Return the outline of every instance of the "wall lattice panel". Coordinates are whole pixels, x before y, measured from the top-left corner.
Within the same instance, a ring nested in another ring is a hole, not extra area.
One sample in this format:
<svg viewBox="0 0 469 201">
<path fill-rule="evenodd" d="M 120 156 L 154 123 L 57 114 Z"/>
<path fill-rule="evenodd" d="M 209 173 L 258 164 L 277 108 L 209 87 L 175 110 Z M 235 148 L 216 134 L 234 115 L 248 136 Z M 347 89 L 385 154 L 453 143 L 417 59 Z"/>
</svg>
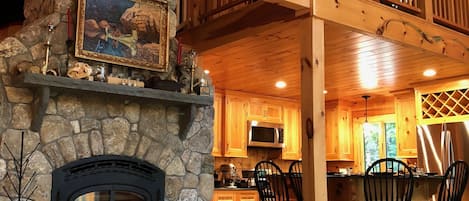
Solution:
<svg viewBox="0 0 469 201">
<path fill-rule="evenodd" d="M 420 123 L 427 124 L 447 122 L 457 122 L 462 121 L 469 120 L 469 88 L 462 89 L 457 89 L 445 91 L 426 93 L 417 93 L 418 102 L 417 109 L 419 117 Z"/>
</svg>

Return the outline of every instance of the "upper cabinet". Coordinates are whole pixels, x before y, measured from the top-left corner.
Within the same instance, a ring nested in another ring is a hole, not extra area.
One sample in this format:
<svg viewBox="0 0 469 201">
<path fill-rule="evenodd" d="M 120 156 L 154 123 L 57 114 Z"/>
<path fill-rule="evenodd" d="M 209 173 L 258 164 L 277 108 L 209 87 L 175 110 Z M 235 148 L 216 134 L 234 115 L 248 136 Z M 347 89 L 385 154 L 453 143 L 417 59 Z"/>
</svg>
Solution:
<svg viewBox="0 0 469 201">
<path fill-rule="evenodd" d="M 414 90 L 410 89 L 408 90 L 394 92 L 395 100 L 396 129 L 397 151 L 397 156 L 401 158 L 417 158 L 417 139 L 416 130 L 417 126 L 416 113 L 415 95 Z"/>
<path fill-rule="evenodd" d="M 225 97 L 225 114 L 224 119 L 226 123 L 225 124 L 224 128 L 225 133 L 224 137 L 224 156 L 229 157 L 247 157 L 247 117 L 248 99 L 242 96 L 226 92 Z"/>
<path fill-rule="evenodd" d="M 287 160 L 297 160 L 301 159 L 302 155 L 301 142 L 301 109 L 298 103 L 285 103 L 283 109 L 283 114 L 284 136 L 284 147 L 282 151 L 282 159 Z"/>
<path fill-rule="evenodd" d="M 326 104 L 325 123 L 326 121 L 326 159 L 332 161 L 340 160 L 341 161 L 354 161 L 353 150 L 353 138 L 351 130 L 352 121 L 352 117 L 351 106 L 347 102 L 343 101 L 327 101 Z"/>
<path fill-rule="evenodd" d="M 282 159 L 287 160 L 297 160 L 301 159 L 301 118 L 300 113 L 301 109 L 298 103 L 282 99 L 266 98 L 249 94 L 231 91 L 226 91 L 224 94 L 215 92 L 214 99 L 213 147 L 212 155 L 216 157 L 247 157 L 248 131 L 248 120 L 255 120 L 273 123 L 279 123 L 283 124 L 284 132 L 284 146 L 282 150 Z"/>
<path fill-rule="evenodd" d="M 282 105 L 277 102 L 259 98 L 250 98 L 249 101 L 248 119 L 274 123 L 279 123 L 283 122 L 282 115 Z"/>
<path fill-rule="evenodd" d="M 214 105 L 213 103 L 214 110 L 213 131 L 213 144 L 212 155 L 215 156 L 222 156 L 222 149 L 223 137 L 222 139 L 223 133 L 223 119 L 224 115 L 223 110 L 224 99 L 223 98 L 223 94 L 219 93 L 215 93 L 214 98 Z"/>
</svg>

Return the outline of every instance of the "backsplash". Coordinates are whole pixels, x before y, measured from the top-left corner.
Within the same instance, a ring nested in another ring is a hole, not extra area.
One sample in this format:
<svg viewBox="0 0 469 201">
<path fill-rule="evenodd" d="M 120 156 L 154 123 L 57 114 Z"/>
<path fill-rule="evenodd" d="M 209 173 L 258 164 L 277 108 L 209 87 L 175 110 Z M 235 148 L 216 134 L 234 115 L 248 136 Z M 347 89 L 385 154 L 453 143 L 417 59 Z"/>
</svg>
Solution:
<svg viewBox="0 0 469 201">
<path fill-rule="evenodd" d="M 280 149 L 265 148 L 261 148 L 249 147 L 248 150 L 248 158 L 239 158 L 219 157 L 215 157 L 215 162 L 214 167 L 220 178 L 221 173 L 219 173 L 219 169 L 222 164 L 227 164 L 231 163 L 235 165 L 237 169 L 237 173 L 241 178 L 241 170 L 254 170 L 255 166 L 259 161 L 266 160 L 271 160 L 277 164 L 281 168 L 283 172 L 288 172 L 289 166 L 294 161 L 290 160 L 281 160 L 282 150 Z"/>
</svg>

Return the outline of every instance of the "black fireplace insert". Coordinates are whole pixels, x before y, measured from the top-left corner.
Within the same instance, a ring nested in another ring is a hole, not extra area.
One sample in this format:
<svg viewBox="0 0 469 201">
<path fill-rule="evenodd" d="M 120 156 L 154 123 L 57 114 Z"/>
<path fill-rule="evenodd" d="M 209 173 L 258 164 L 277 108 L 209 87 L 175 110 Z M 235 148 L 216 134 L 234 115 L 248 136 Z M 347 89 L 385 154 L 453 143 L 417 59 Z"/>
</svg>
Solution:
<svg viewBox="0 0 469 201">
<path fill-rule="evenodd" d="M 165 176 L 164 171 L 145 161 L 127 156 L 104 155 L 77 160 L 53 171 L 52 176 L 52 201 L 164 201 Z"/>
</svg>

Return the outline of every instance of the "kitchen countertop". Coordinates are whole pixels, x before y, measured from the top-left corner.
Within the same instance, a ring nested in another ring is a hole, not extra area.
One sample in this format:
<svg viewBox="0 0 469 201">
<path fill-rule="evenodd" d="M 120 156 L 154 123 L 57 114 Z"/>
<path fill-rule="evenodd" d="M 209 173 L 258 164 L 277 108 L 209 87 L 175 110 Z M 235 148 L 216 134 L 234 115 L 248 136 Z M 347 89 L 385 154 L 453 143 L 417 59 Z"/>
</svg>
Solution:
<svg viewBox="0 0 469 201">
<path fill-rule="evenodd" d="M 329 174 L 328 173 L 327 178 L 363 178 L 364 176 L 364 174 L 354 174 L 350 175 L 336 174 Z M 441 175 L 424 175 L 420 176 L 414 176 L 414 179 L 441 179 L 444 177 Z"/>
<path fill-rule="evenodd" d="M 257 190 L 257 188 L 255 187 L 239 188 L 235 188 L 219 187 L 215 187 L 214 190 L 218 190 L 222 191 L 225 190 L 234 191 L 249 190 Z"/>
</svg>

